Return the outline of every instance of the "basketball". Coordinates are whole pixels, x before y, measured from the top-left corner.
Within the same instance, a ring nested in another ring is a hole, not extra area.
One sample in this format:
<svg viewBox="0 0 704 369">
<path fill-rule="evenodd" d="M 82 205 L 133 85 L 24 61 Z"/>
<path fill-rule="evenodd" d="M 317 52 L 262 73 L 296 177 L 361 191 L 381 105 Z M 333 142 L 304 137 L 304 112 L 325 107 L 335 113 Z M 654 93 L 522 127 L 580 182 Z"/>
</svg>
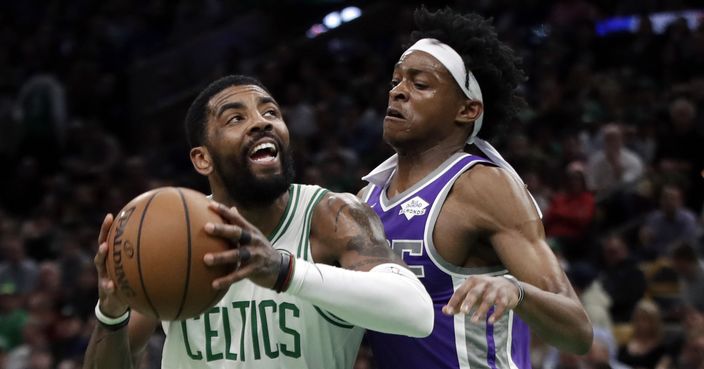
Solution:
<svg viewBox="0 0 704 369">
<path fill-rule="evenodd" d="M 223 223 L 221 217 L 206 206 L 210 200 L 203 194 L 186 188 L 164 187 L 146 192 L 133 199 L 116 215 L 108 235 L 107 271 L 115 286 L 117 297 L 142 314 L 162 320 L 182 320 L 198 315 L 219 301 L 227 290 L 215 290 L 211 284 L 213 280 L 228 273 L 229 268 L 225 266 L 210 267 L 205 264 L 203 258 L 206 253 L 224 251 L 230 247 L 226 241 L 206 234 L 203 228 L 206 222 Z"/>
</svg>

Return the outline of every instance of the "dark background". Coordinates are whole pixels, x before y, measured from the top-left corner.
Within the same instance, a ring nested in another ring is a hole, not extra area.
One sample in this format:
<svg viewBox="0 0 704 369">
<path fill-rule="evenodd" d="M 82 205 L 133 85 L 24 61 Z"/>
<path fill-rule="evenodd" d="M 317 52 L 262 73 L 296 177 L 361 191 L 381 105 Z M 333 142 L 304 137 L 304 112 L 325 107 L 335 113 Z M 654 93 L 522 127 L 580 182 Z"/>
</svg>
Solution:
<svg viewBox="0 0 704 369">
<path fill-rule="evenodd" d="M 251 74 L 262 80 L 282 106 L 293 140 L 298 182 L 319 184 L 336 191 L 357 192 L 364 184 L 359 178 L 392 153 L 380 138 L 391 71 L 412 28 L 412 12 L 418 1 L 167 1 L 163 0 L 49 1 L 0 2 L 0 163 L 4 171 L 0 186 L 0 368 L 74 368 L 79 366 L 94 320 L 91 313 L 97 299 L 95 271 L 91 263 L 101 220 L 106 212 L 116 212 L 134 196 L 158 186 L 179 185 L 207 192 L 207 183 L 191 169 L 182 121 L 190 101 L 208 82 L 228 74 Z M 704 29 L 701 4 L 696 1 L 499 1 L 447 1 L 454 9 L 493 17 L 499 36 L 522 56 L 528 80 L 518 89 L 529 105 L 515 120 L 500 128 L 486 121 L 481 136 L 492 141 L 521 174 L 543 210 L 548 240 L 589 308 L 605 313 L 592 320 L 606 333 L 612 366 L 618 355 L 618 348 L 645 334 L 630 316 L 643 297 L 654 302 L 660 311 L 652 319 L 663 328 L 661 356 L 684 368 L 689 348 L 700 338 L 686 327 L 704 322 L 702 297 L 690 291 L 704 291 L 704 272 L 701 265 L 704 189 Z M 666 22 L 661 33 L 643 26 L 632 32 L 599 33 L 601 21 L 614 16 L 644 16 L 659 12 L 674 12 L 673 22 Z M 615 129 L 623 142 L 616 150 L 631 159 L 624 165 L 634 176 L 597 185 L 614 168 L 604 159 L 607 137 Z M 305 32 L 330 12 L 357 5 L 362 11 L 362 17 L 311 39 Z M 536 342 L 534 367 L 594 365 L 598 359 L 561 357 Z M 160 334 L 156 335 L 145 367 L 158 367 Z M 687 9 L 700 11 L 690 24 L 676 16 Z M 364 347 L 357 368 L 373 366 Z M 691 265 L 680 264 L 672 251 L 684 252 Z M 608 303 L 589 300 L 599 288 Z"/>
</svg>

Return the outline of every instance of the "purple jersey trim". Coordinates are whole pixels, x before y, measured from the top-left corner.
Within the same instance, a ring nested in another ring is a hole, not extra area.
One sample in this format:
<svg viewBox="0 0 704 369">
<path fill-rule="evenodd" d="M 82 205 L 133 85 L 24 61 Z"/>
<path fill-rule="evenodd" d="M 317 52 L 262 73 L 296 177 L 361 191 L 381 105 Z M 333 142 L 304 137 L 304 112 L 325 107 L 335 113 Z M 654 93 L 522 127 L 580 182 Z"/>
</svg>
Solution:
<svg viewBox="0 0 704 369">
<path fill-rule="evenodd" d="M 493 325 L 489 323 L 489 318 L 494 311 L 495 311 L 495 307 L 492 306 L 486 314 L 485 325 L 486 323 L 486 337 L 488 349 L 487 350 L 487 363 L 491 369 L 497 369 L 496 364 L 496 347 L 494 339 L 494 329 Z"/>
</svg>

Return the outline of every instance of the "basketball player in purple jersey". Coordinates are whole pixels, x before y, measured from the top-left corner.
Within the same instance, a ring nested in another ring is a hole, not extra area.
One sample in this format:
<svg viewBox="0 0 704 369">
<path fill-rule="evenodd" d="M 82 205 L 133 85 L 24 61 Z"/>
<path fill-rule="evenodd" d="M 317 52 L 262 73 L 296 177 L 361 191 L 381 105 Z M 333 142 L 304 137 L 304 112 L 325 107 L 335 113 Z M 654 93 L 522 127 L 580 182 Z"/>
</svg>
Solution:
<svg viewBox="0 0 704 369">
<path fill-rule="evenodd" d="M 368 336 L 379 368 L 454 368 L 529 368 L 529 328 L 549 343 L 566 352 L 585 353 L 593 343 L 590 321 L 556 258 L 546 243 L 540 213 L 520 177 L 492 146 L 477 137 L 483 120 L 495 125 L 508 120 L 520 108 L 515 89 L 525 77 L 513 51 L 499 40 L 490 22 L 476 15 L 463 16 L 446 9 L 432 13 L 422 8 L 414 13 L 418 29 L 411 36 L 411 46 L 401 57 L 393 71 L 387 114 L 384 120 L 384 139 L 397 153 L 365 177 L 369 184 L 359 194 L 382 218 L 390 247 L 399 253 L 424 284 L 435 304 L 435 327 L 430 337 L 418 339 L 370 332 Z"/>
</svg>

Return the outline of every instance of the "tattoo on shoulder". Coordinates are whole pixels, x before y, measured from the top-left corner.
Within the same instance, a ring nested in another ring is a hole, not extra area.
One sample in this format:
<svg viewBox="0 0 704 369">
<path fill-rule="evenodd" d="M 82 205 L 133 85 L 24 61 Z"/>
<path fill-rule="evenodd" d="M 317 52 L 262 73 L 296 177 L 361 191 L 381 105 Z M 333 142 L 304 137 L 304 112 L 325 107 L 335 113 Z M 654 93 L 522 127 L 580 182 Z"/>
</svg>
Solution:
<svg viewBox="0 0 704 369">
<path fill-rule="evenodd" d="M 353 236 L 348 242 L 346 246 L 347 250 L 356 252 L 363 256 L 380 257 L 388 257 L 392 255 L 391 249 L 387 246 L 385 242 L 378 242 L 366 236 L 360 236 Z"/>
<path fill-rule="evenodd" d="M 347 208 L 349 209 L 349 213 L 352 218 L 364 231 L 373 232 L 374 228 L 372 223 L 372 219 L 377 219 L 377 215 L 369 208 L 362 204 L 358 204 L 355 206 L 349 206 L 349 204 L 346 204 L 340 208 L 340 213 L 343 209 Z"/>
<path fill-rule="evenodd" d="M 345 209 L 349 207 L 349 204 L 343 204 L 337 212 L 335 217 L 334 226 L 334 231 L 337 232 L 338 228 L 338 223 L 340 215 L 343 211 Z"/>
<path fill-rule="evenodd" d="M 359 269 L 371 265 L 389 262 L 395 260 L 396 256 L 388 245 L 384 235 L 383 228 L 377 215 L 373 210 L 362 203 L 352 202 L 346 202 L 337 209 L 334 219 L 334 231 L 346 229 L 345 234 L 350 230 L 349 224 L 342 223 L 347 222 L 354 224 L 354 235 L 347 237 L 344 245 L 346 251 L 356 253 L 360 257 L 354 264 L 344 266 L 348 269 Z"/>
<path fill-rule="evenodd" d="M 370 265 L 377 265 L 387 263 L 390 261 L 388 257 L 370 257 L 372 258 L 367 258 L 353 264 L 349 265 L 346 266 L 346 269 L 351 270 L 356 270 L 361 269 Z"/>
</svg>

